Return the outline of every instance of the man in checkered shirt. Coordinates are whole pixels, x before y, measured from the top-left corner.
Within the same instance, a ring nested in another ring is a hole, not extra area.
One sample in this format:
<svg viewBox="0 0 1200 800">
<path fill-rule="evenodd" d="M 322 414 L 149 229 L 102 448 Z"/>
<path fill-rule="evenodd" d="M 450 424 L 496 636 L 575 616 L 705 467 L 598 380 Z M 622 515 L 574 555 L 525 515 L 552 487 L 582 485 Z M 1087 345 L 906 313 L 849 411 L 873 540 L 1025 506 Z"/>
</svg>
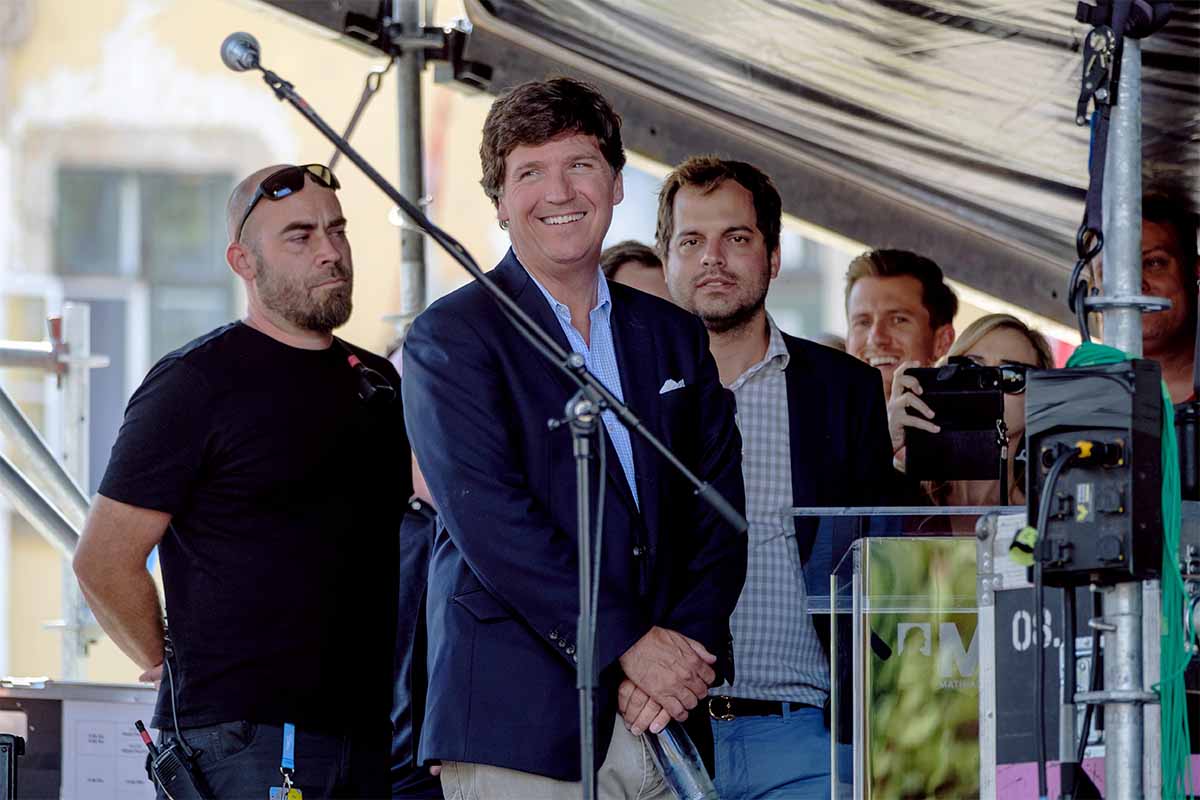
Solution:
<svg viewBox="0 0 1200 800">
<path fill-rule="evenodd" d="M 660 194 L 657 242 L 673 299 L 704 320 L 722 383 L 736 394 L 738 427 L 743 438 L 743 468 L 749 524 L 749 554 L 746 584 L 731 620 L 736 678 L 710 691 L 708 706 L 716 749 L 716 783 L 722 798 L 830 797 L 828 615 L 816 619 L 808 614 L 807 594 L 828 585 L 828 567 L 812 568 L 814 550 L 831 546 L 819 538 L 815 520 L 792 518 L 789 507 L 873 505 L 885 500 L 891 481 L 891 453 L 879 371 L 844 353 L 783 333 L 764 308 L 768 286 L 780 271 L 781 198 L 769 177 L 749 163 L 696 156 L 676 168 L 666 179 Z"/>
</svg>

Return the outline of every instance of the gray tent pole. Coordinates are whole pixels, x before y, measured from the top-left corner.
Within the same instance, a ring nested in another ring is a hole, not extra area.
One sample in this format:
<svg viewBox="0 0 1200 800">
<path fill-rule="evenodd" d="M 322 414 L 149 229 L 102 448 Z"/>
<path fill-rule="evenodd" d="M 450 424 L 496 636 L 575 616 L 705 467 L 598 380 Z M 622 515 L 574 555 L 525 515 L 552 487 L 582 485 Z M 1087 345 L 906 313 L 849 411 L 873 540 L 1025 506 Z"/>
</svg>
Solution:
<svg viewBox="0 0 1200 800">
<path fill-rule="evenodd" d="M 1112 109 L 1103 195 L 1104 259 L 1104 293 L 1117 297 L 1141 294 L 1141 63 L 1140 42 L 1125 37 L 1120 73 L 1118 103 Z M 1103 596 L 1104 621 L 1113 627 L 1105 634 L 1104 665 L 1104 692 L 1128 695 L 1129 702 L 1107 702 L 1105 715 L 1106 797 L 1112 800 L 1142 800 L 1145 796 L 1143 789 L 1143 708 L 1139 699 L 1132 699 L 1143 692 L 1142 614 L 1143 586 L 1138 582 L 1128 582 L 1106 589 Z M 1136 307 L 1117 307 L 1104 310 L 1104 341 L 1136 357 L 1142 354 L 1142 311 Z"/>
<path fill-rule="evenodd" d="M 423 169 L 421 76 L 425 55 L 422 47 L 408 47 L 396 58 L 397 88 L 399 177 L 396 188 L 415 204 L 420 205 L 424 196 Z M 426 270 L 423 234 L 406 220 L 400 227 L 401 261 L 400 312 L 396 320 L 397 338 L 403 338 L 413 319 L 423 309 L 425 300 Z M 423 17 L 424 0 L 392 0 L 392 19 L 401 23 L 406 37 L 412 37 L 420 33 L 427 22 Z"/>
</svg>

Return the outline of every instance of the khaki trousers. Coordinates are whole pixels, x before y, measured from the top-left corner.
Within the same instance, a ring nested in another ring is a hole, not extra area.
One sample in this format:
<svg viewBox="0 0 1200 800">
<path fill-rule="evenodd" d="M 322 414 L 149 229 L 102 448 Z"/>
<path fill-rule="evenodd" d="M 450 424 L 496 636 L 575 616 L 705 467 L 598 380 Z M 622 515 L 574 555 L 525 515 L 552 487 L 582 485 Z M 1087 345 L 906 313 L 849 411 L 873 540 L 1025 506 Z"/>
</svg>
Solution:
<svg viewBox="0 0 1200 800">
<path fill-rule="evenodd" d="M 447 761 L 442 764 L 440 780 L 446 800 L 578 800 L 581 789 L 581 783 L 561 781 L 538 775 L 489 765 Z M 609 748 L 597 776 L 596 793 L 598 800 L 668 800 L 674 796 L 665 783 L 648 746 L 641 736 L 633 737 L 618 714 Z"/>
</svg>

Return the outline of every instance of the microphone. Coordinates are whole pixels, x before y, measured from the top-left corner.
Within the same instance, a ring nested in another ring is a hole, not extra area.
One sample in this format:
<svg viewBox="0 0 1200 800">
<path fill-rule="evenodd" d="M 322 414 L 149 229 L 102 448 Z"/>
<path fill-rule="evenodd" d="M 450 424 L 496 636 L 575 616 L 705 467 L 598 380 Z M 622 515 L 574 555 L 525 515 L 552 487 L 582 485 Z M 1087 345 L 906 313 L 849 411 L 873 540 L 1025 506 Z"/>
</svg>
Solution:
<svg viewBox="0 0 1200 800">
<path fill-rule="evenodd" d="M 259 68 L 260 45 L 253 35 L 243 32 L 235 32 L 226 37 L 221 45 L 220 53 L 223 63 L 230 69 L 238 72 Z"/>
</svg>

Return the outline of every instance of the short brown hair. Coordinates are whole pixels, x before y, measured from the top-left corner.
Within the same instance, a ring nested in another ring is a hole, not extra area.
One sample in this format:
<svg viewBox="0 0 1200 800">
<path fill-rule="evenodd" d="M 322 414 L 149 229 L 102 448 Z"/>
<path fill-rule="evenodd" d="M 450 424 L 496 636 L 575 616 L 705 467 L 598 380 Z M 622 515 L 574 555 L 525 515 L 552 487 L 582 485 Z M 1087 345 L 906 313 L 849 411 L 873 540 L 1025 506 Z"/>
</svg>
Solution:
<svg viewBox="0 0 1200 800">
<path fill-rule="evenodd" d="M 678 166 L 668 175 L 660 189 L 656 241 L 659 254 L 665 261 L 674 229 L 673 202 L 680 188 L 687 186 L 696 187 L 704 194 L 710 193 L 727 181 L 735 182 L 751 193 L 756 213 L 756 225 L 763 236 L 767 252 L 772 253 L 779 249 L 782 206 L 780 195 L 771 179 L 761 170 L 746 162 L 721 159 L 712 155 L 691 157 Z"/>
<path fill-rule="evenodd" d="M 662 269 L 662 262 L 653 249 L 642 243 L 634 240 L 626 240 L 606 248 L 600 255 L 600 266 L 606 278 L 612 279 L 619 268 L 626 263 L 635 262 L 651 269 Z"/>
<path fill-rule="evenodd" d="M 877 249 L 863 253 L 850 262 L 846 277 L 845 300 L 848 309 L 850 296 L 855 283 L 862 278 L 875 277 L 882 278 L 910 276 L 919 281 L 922 288 L 922 303 L 929 314 L 931 329 L 936 330 L 944 325 L 951 324 L 958 310 L 958 300 L 953 291 L 945 282 L 942 270 L 933 260 L 909 251 L 894 249 Z"/>
<path fill-rule="evenodd" d="M 570 78 L 560 77 L 546 81 L 532 81 L 520 84 L 497 98 L 492 105 L 484 125 L 480 153 L 483 172 L 481 184 L 495 205 L 501 194 L 505 176 L 505 162 L 508 155 L 519 146 L 538 146 L 566 134 L 581 134 L 595 137 L 598 147 L 615 174 L 620 172 L 626 161 L 620 133 L 621 118 L 593 85 Z"/>
</svg>

